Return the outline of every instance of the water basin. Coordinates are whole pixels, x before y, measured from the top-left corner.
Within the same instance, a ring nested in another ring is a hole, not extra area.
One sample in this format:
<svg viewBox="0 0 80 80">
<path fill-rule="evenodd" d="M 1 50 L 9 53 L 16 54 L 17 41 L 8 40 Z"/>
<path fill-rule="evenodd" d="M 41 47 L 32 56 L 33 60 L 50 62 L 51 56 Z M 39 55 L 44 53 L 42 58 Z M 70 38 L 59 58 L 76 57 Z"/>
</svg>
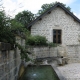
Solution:
<svg viewBox="0 0 80 80">
<path fill-rule="evenodd" d="M 49 65 L 45 66 L 47 65 L 38 65 L 40 66 L 34 65 L 30 65 L 28 66 L 27 66 L 24 73 L 21 78 L 21 80 L 60 80 L 54 70 L 53 70 L 52 66 Z"/>
</svg>

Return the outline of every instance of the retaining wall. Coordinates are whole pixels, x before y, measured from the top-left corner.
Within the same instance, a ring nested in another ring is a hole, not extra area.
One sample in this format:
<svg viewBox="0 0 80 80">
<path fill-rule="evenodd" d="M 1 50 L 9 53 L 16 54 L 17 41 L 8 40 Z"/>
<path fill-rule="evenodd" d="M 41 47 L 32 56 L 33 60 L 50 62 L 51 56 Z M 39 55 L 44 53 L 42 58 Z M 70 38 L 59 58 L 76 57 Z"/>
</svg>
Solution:
<svg viewBox="0 0 80 80">
<path fill-rule="evenodd" d="M 21 61 L 20 56 L 20 50 L 17 48 L 13 48 L 15 49 L 11 50 L 11 47 L 9 43 L 0 43 L 0 80 L 17 80 L 18 72 Z"/>
<path fill-rule="evenodd" d="M 51 57 L 61 57 L 62 56 L 67 58 L 67 62 L 70 63 L 79 63 L 80 61 L 80 45 L 69 45 L 65 46 L 60 46 L 51 48 L 47 47 L 29 47 L 29 49 L 27 50 L 32 51 L 30 52 L 34 54 L 31 56 L 33 59 L 38 58 Z"/>
<path fill-rule="evenodd" d="M 69 45 L 66 47 L 67 51 L 68 63 L 80 63 L 80 45 Z"/>
</svg>

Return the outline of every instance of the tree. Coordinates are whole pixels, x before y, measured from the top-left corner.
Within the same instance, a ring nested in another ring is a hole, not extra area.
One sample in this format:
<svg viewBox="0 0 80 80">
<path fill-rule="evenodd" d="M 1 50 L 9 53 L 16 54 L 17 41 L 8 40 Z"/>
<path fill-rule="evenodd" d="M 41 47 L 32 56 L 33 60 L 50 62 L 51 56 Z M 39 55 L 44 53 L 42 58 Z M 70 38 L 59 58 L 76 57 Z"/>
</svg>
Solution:
<svg viewBox="0 0 80 80">
<path fill-rule="evenodd" d="M 23 28 L 24 28 L 22 24 L 14 19 L 11 19 L 10 23 L 11 21 L 11 31 L 15 33 L 16 34 L 18 34 L 18 32 L 23 32 Z"/>
<path fill-rule="evenodd" d="M 29 53 L 27 50 L 20 45 L 16 43 L 15 38 L 15 31 L 18 32 L 25 32 L 26 34 L 27 30 L 26 32 L 27 29 L 23 27 L 23 25 L 15 20 L 16 19 L 11 19 L 8 17 L 6 15 L 4 11 L 0 11 L 0 42 L 10 43 L 12 48 L 14 47 L 14 44 L 20 49 L 21 53 L 20 52 L 21 58 L 21 59 L 25 59 L 26 61 L 30 60 L 27 54 L 28 53 Z"/>
<path fill-rule="evenodd" d="M 10 18 L 6 17 L 6 15 L 4 11 L 0 11 L 0 42 L 7 42 L 12 44 L 16 42 L 15 41 L 14 35 L 11 31 L 10 26 Z"/>
<path fill-rule="evenodd" d="M 23 27 L 25 26 L 18 21 L 14 19 L 13 19 L 9 22 L 11 22 L 11 30 L 15 35 L 20 34 L 21 36 L 21 34 L 25 36 L 25 39 L 29 36 L 30 32 L 25 28 L 27 27 Z"/>
<path fill-rule="evenodd" d="M 19 13 L 15 16 L 15 19 L 19 22 L 25 27 L 27 28 L 27 26 L 30 22 L 34 20 L 34 14 L 27 10 L 28 11 L 23 11 Z"/>
<path fill-rule="evenodd" d="M 54 3 L 47 4 L 43 4 L 41 7 L 41 8 L 36 15 L 38 16 L 42 14 L 46 11 L 53 6 L 59 2 L 52 2 Z M 64 6 L 70 11 L 72 9 L 68 6 L 67 8 L 66 5 L 66 4 L 60 3 Z"/>
</svg>

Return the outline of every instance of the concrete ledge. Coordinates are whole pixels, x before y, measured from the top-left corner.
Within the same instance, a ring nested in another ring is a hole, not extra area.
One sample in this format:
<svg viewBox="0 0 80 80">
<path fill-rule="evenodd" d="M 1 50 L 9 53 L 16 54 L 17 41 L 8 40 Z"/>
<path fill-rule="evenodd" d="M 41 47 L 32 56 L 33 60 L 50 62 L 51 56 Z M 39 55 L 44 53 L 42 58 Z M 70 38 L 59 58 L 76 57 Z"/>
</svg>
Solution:
<svg viewBox="0 0 80 80">
<path fill-rule="evenodd" d="M 52 64 L 53 65 L 51 65 L 54 70 L 55 71 L 57 75 L 60 80 L 66 80 L 66 79 L 60 72 L 56 66 Z"/>
</svg>

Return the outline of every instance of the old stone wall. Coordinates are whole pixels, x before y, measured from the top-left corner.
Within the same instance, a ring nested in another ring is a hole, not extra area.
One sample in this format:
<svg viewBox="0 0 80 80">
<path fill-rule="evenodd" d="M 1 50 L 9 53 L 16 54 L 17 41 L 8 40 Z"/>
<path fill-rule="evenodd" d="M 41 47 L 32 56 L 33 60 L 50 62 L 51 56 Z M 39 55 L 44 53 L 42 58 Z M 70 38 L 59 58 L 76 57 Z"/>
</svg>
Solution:
<svg viewBox="0 0 80 80">
<path fill-rule="evenodd" d="M 70 45 L 66 46 L 67 51 L 68 63 L 78 63 L 79 62 L 80 64 L 80 45 Z"/>
<path fill-rule="evenodd" d="M 52 48 L 46 47 L 29 47 L 28 49 L 32 54 L 34 56 L 30 56 L 34 58 L 32 59 L 39 58 L 52 57 L 57 57 L 57 48 L 56 47 Z"/>
<path fill-rule="evenodd" d="M 0 80 L 17 80 L 19 67 L 21 62 L 20 55 L 20 50 L 17 48 L 13 49 L 15 50 L 10 50 L 10 48 L 8 44 L 7 47 L 5 42 L 5 45 L 4 45 L 0 43 Z M 6 47 L 5 48 L 5 46 L 6 46 Z M 7 48 L 7 49 L 6 50 L 6 48 Z"/>
<path fill-rule="evenodd" d="M 67 45 L 67 46 L 57 46 L 57 47 L 52 47 L 52 48 L 49 48 L 49 47 L 31 47 L 28 50 L 31 51 L 32 54 L 33 54 L 33 56 L 31 56 L 31 58 L 35 59 L 35 58 L 45 58 L 45 57 L 58 57 L 57 59 L 60 61 L 61 58 L 59 58 L 59 57 L 63 57 L 62 60 L 67 59 L 67 63 L 77 63 L 80 62 L 80 45 Z M 59 59 L 58 58 L 59 58 Z"/>
</svg>

